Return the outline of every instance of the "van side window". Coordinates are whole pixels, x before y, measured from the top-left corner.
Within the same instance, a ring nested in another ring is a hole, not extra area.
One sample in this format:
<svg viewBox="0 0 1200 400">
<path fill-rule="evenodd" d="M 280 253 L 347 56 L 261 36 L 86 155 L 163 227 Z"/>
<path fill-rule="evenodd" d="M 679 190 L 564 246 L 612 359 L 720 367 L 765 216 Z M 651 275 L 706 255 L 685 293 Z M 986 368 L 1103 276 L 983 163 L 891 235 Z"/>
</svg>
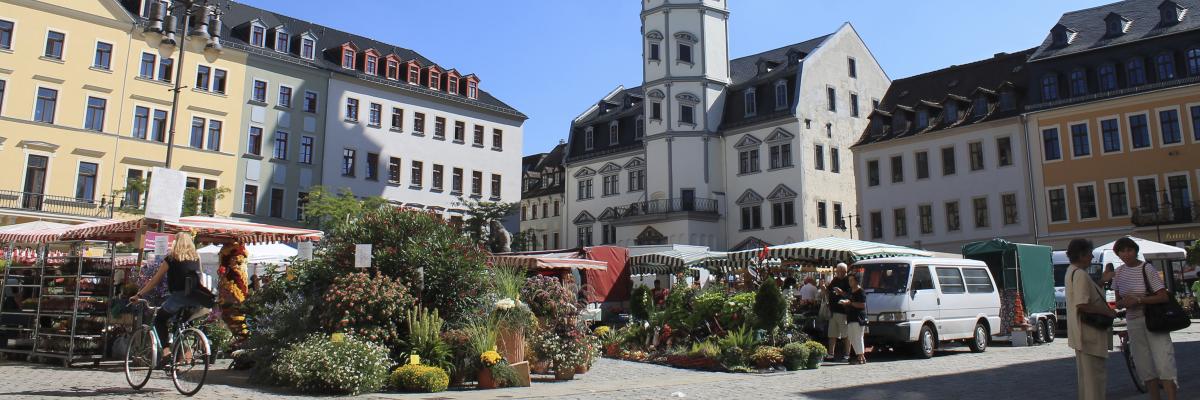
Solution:
<svg viewBox="0 0 1200 400">
<path fill-rule="evenodd" d="M 987 271 L 983 269 L 975 268 L 964 268 L 962 272 L 964 276 L 966 286 L 968 293 L 992 293 L 994 289 Z"/>
<path fill-rule="evenodd" d="M 940 267 L 936 269 L 939 285 L 943 294 L 948 294 L 964 293 L 966 292 L 962 274 L 958 268 L 950 267 Z"/>
<path fill-rule="evenodd" d="M 911 290 L 917 290 L 934 289 L 933 281 L 928 266 L 918 266 L 915 270 L 913 276 L 912 286 Z"/>
</svg>

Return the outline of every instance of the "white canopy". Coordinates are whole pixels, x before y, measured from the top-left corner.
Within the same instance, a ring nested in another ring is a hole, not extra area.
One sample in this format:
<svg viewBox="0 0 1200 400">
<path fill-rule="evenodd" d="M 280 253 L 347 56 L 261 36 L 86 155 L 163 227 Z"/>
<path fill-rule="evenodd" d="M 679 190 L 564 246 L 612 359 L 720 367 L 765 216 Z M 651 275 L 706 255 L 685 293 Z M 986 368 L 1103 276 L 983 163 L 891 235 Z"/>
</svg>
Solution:
<svg viewBox="0 0 1200 400">
<path fill-rule="evenodd" d="M 246 245 L 246 249 L 248 257 L 247 262 L 250 264 L 282 264 L 288 259 L 298 255 L 298 250 L 285 244 L 277 243 L 267 244 Z M 221 251 L 221 246 L 213 245 L 209 245 L 198 250 L 198 253 L 204 254 L 205 253 L 217 254 Z"/>
<path fill-rule="evenodd" d="M 1144 261 L 1167 260 L 1180 260 L 1186 258 L 1186 250 L 1178 247 L 1163 244 L 1131 236 L 1126 237 L 1133 239 L 1139 248 L 1138 259 Z M 1093 253 L 1094 263 L 1102 264 L 1113 263 L 1116 265 L 1122 265 L 1123 263 L 1116 255 L 1113 249 L 1115 242 L 1114 241 L 1095 248 Z"/>
</svg>

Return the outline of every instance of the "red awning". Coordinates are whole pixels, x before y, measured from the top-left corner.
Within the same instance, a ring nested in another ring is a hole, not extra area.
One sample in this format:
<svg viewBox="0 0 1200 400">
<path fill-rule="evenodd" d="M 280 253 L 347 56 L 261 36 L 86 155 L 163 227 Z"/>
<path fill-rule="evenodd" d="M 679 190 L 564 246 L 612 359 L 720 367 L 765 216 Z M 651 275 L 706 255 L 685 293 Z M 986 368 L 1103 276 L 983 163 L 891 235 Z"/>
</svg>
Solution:
<svg viewBox="0 0 1200 400">
<path fill-rule="evenodd" d="M 489 257 L 488 261 L 492 266 L 513 267 L 528 269 L 571 269 L 594 270 L 604 270 L 608 267 L 606 262 L 579 258 L 569 258 L 538 256 L 497 255 Z"/>
<path fill-rule="evenodd" d="M 178 222 L 165 224 L 164 231 L 168 233 L 191 231 L 195 234 L 197 241 L 207 243 L 236 241 L 249 244 L 284 242 L 317 241 L 322 237 L 322 232 L 315 230 L 276 226 L 222 218 L 204 217 L 183 217 Z M 59 228 L 36 231 L 20 231 L 0 233 L 0 241 L 31 243 L 43 243 L 61 240 L 105 240 L 121 242 L 132 242 L 138 233 L 148 223 L 145 218 L 122 220 L 100 220 Z"/>
</svg>

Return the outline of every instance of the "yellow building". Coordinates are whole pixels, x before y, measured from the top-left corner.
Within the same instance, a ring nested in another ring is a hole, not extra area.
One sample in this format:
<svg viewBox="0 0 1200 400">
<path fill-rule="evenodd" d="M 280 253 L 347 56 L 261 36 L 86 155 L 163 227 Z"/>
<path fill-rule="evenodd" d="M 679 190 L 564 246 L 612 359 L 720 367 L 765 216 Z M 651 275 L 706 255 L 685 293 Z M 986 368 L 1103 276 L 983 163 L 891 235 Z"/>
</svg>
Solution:
<svg viewBox="0 0 1200 400">
<path fill-rule="evenodd" d="M 181 73 L 174 61 L 180 58 L 178 45 L 165 44 L 161 33 L 143 33 L 145 26 L 115 0 L 0 0 L 0 169 L 12 172 L 0 177 L 0 225 L 43 219 L 71 222 L 110 217 L 114 206 L 137 207 L 141 202 L 137 193 L 123 193 L 130 178 L 147 179 L 146 173 L 154 166 L 164 166 L 171 121 L 173 79 L 184 79 L 174 120 L 175 134 L 171 166 L 188 174 L 189 184 L 199 188 L 233 187 L 240 130 L 246 55 L 238 51 L 206 49 L 207 40 L 199 37 L 175 38 L 178 43 L 187 45 Z M 223 197 L 209 211 L 218 215 L 229 215 L 233 207 L 232 195 Z"/>
</svg>

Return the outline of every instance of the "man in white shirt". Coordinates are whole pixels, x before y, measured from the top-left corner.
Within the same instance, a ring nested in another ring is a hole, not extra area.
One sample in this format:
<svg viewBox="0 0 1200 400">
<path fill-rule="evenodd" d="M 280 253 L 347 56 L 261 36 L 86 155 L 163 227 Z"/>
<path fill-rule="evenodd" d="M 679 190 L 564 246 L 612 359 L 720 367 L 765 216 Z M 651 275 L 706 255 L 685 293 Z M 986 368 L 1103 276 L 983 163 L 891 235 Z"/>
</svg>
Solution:
<svg viewBox="0 0 1200 400">
<path fill-rule="evenodd" d="M 811 277 L 809 277 L 804 279 L 804 285 L 799 289 L 800 304 L 807 306 L 810 305 L 815 304 L 817 300 L 819 291 L 815 284 L 815 280 Z"/>
</svg>

